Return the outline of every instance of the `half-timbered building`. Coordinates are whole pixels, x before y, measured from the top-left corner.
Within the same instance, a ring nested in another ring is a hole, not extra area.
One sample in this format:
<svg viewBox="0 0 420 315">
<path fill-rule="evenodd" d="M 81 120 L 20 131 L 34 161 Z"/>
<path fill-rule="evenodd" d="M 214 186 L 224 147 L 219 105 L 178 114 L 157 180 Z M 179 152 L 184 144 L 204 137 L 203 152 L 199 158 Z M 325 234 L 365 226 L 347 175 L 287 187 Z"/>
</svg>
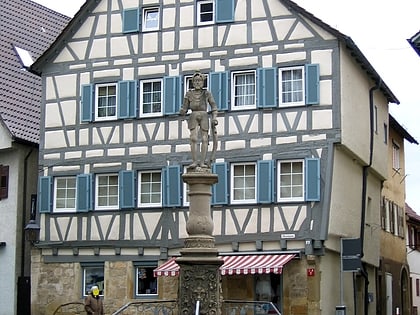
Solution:
<svg viewBox="0 0 420 315">
<path fill-rule="evenodd" d="M 88 0 L 51 47 L 30 68 L 41 76 L 44 85 L 41 121 L 39 201 L 41 236 L 33 253 L 33 313 L 40 314 L 65 302 L 81 300 L 93 284 L 99 285 L 107 309 L 111 312 L 133 299 L 173 298 L 177 292 L 176 268 L 170 269 L 172 258 L 178 256 L 187 235 L 185 226 L 188 215 L 188 187 L 180 180 L 185 167 L 191 163 L 188 127 L 179 112 L 185 92 L 190 88 L 192 74 L 199 69 L 206 76 L 205 87 L 212 92 L 218 106 L 218 138 L 216 159 L 211 169 L 218 175 L 218 183 L 214 185 L 211 205 L 216 245 L 221 256 L 236 266 L 222 270 L 223 299 L 268 300 L 276 304 L 283 314 L 331 314 L 340 305 L 375 313 L 376 303 L 369 303 L 376 296 L 375 269 L 379 264 L 381 186 L 387 175 L 388 104 L 399 101 L 351 39 L 288 0 Z M 341 238 L 359 239 L 361 264 L 355 272 L 341 273 Z M 259 268 L 249 265 L 262 257 L 271 263 Z M 51 290 L 51 285 L 67 294 L 61 296 Z"/>
</svg>

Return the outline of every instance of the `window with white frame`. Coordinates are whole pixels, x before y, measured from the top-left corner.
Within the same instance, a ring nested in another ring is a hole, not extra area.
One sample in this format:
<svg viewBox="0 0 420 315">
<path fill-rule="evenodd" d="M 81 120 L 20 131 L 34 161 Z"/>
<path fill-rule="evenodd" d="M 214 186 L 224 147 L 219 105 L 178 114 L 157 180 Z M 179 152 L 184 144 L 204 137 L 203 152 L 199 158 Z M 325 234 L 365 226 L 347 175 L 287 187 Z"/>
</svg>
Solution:
<svg viewBox="0 0 420 315">
<path fill-rule="evenodd" d="M 92 287 L 97 285 L 99 289 L 99 293 L 102 297 L 104 294 L 104 265 L 93 264 L 91 265 L 86 265 L 82 266 L 83 272 L 83 296 L 85 296 L 89 295 Z"/>
<path fill-rule="evenodd" d="M 232 109 L 247 109 L 256 107 L 256 71 L 248 71 L 244 72 L 232 72 Z"/>
<path fill-rule="evenodd" d="M 239 163 L 237 164 L 232 164 L 231 179 L 231 189 L 232 203 L 256 203 L 256 167 L 255 163 Z"/>
<path fill-rule="evenodd" d="M 394 142 L 392 144 L 392 153 L 393 161 L 392 159 L 393 165 L 393 169 L 397 171 L 401 170 L 400 169 L 400 149 L 399 145 Z"/>
<path fill-rule="evenodd" d="M 198 1 L 197 4 L 197 24 L 200 25 L 213 24 L 215 20 L 215 7 L 214 0 L 204 0 L 202 1 Z"/>
<path fill-rule="evenodd" d="M 183 206 L 187 206 L 186 207 L 190 205 L 189 190 L 189 185 L 185 182 L 183 182 Z M 187 167 L 184 167 L 184 174 L 187 173 Z"/>
<path fill-rule="evenodd" d="M 143 11 L 143 24 L 142 22 L 143 28 L 142 26 L 143 31 L 149 31 L 158 30 L 159 28 L 159 16 L 160 12 L 158 7 L 155 7 L 151 8 L 144 8 Z"/>
<path fill-rule="evenodd" d="M 96 185 L 96 199 L 95 206 L 96 204 L 96 209 L 100 210 L 109 209 L 113 209 L 118 208 L 119 204 L 119 189 L 118 174 L 98 174 L 95 181 Z"/>
<path fill-rule="evenodd" d="M 97 84 L 96 87 L 96 94 L 95 92 L 96 97 L 95 106 L 96 120 L 109 120 L 117 118 L 117 83 L 111 84 Z"/>
<path fill-rule="evenodd" d="M 76 211 L 76 176 L 70 176 L 68 177 L 56 177 L 54 180 L 54 212 Z"/>
<path fill-rule="evenodd" d="M 150 295 L 157 295 L 158 289 L 157 278 L 153 274 L 153 270 L 158 267 L 155 265 L 151 266 L 147 265 L 140 265 L 136 267 L 136 296 L 142 296 L 142 297 Z"/>
<path fill-rule="evenodd" d="M 185 76 L 184 87 L 185 85 L 184 94 L 188 91 L 194 89 L 193 82 L 192 77 L 193 79 L 193 75 L 187 75 Z M 208 89 L 208 76 L 204 74 L 203 75 L 204 79 L 203 84 L 203 89 Z"/>
<path fill-rule="evenodd" d="M 305 103 L 305 99 L 304 95 L 305 87 L 304 66 L 284 68 L 279 69 L 279 77 L 280 103 L 283 105 L 302 105 Z"/>
<path fill-rule="evenodd" d="M 139 191 L 138 193 L 139 197 L 139 207 L 161 206 L 162 202 L 162 179 L 160 171 L 150 171 L 145 172 L 139 172 L 138 179 L 139 177 L 139 183 L 138 187 Z"/>
<path fill-rule="evenodd" d="M 141 103 L 140 110 L 140 116 L 144 117 L 161 116 L 162 114 L 162 92 L 163 94 L 162 85 L 162 80 L 156 79 L 158 80 L 147 80 L 141 81 L 140 86 Z"/>
<path fill-rule="evenodd" d="M 278 161 L 278 201 L 304 201 L 304 160 L 292 160 L 290 161 Z"/>
</svg>

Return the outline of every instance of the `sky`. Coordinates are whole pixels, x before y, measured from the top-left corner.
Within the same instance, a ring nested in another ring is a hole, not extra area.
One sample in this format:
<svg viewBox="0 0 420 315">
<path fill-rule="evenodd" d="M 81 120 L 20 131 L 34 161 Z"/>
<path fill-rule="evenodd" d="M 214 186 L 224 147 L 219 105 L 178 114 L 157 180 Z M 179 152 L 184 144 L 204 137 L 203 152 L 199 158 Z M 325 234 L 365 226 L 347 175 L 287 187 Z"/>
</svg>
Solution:
<svg viewBox="0 0 420 315">
<path fill-rule="evenodd" d="M 420 30 L 420 20 L 417 15 L 420 10 L 420 0 L 405 0 L 401 1 L 387 0 L 295 0 L 296 3 L 320 19 L 345 35 L 350 36 L 400 102 L 400 105 L 390 104 L 390 112 L 412 137 L 420 143 L 420 58 L 406 41 Z M 406 168 L 405 172 L 406 202 L 415 212 L 420 213 L 420 145 L 412 144 L 405 140 L 405 156 Z M 33 0 L 56 11 L 71 17 L 78 11 L 85 1 L 81 0 Z"/>
</svg>

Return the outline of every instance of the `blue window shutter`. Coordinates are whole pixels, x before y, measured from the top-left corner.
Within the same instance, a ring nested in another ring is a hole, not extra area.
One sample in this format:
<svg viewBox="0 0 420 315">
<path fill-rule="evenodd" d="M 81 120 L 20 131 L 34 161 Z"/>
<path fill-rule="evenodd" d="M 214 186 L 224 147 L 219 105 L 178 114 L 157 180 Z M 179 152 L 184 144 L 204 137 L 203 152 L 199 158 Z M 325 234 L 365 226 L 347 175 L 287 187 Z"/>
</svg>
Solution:
<svg viewBox="0 0 420 315">
<path fill-rule="evenodd" d="M 257 106 L 262 108 L 275 107 L 277 106 L 277 68 L 257 68 Z"/>
<path fill-rule="evenodd" d="M 273 202 L 274 198 L 274 160 L 261 160 L 257 162 L 257 201 L 260 203 L 269 203 Z"/>
<path fill-rule="evenodd" d="M 119 187 L 120 191 L 119 196 L 120 208 L 122 209 L 133 208 L 135 207 L 135 172 L 133 171 L 120 171 L 119 176 Z"/>
<path fill-rule="evenodd" d="M 228 170 L 227 163 L 216 163 L 212 164 L 212 172 L 218 175 L 218 182 L 212 186 L 212 204 L 227 204 L 228 202 Z"/>
<path fill-rule="evenodd" d="M 229 106 L 229 79 L 228 81 L 229 76 L 229 72 L 213 72 L 208 75 L 210 76 L 209 81 L 209 88 L 217 104 L 218 110 L 227 110 Z"/>
<path fill-rule="evenodd" d="M 93 209 L 93 192 L 92 185 L 93 187 L 92 178 L 92 174 L 79 174 L 76 178 L 76 211 L 82 212 L 86 212 Z"/>
<path fill-rule="evenodd" d="M 320 93 L 319 80 L 319 65 L 317 64 L 309 64 L 305 65 L 305 94 L 306 104 L 308 105 L 319 104 Z"/>
<path fill-rule="evenodd" d="M 140 29 L 140 17 L 139 8 L 134 8 L 132 9 L 127 9 L 123 11 L 123 33 L 127 33 L 138 32 Z"/>
<path fill-rule="evenodd" d="M 168 166 L 163 169 L 163 190 L 164 188 L 163 195 L 163 200 L 164 206 L 168 207 L 172 207 L 181 206 L 181 179 L 180 174 L 181 174 L 179 165 L 171 165 L 173 166 Z"/>
<path fill-rule="evenodd" d="M 84 122 L 89 122 L 93 120 L 93 116 L 94 94 L 94 87 L 93 83 L 88 85 L 82 85 L 81 109 L 81 121 Z"/>
<path fill-rule="evenodd" d="M 181 78 L 178 76 L 169 76 L 164 78 L 164 85 L 163 106 L 164 114 L 168 115 L 171 114 L 175 114 L 179 112 L 181 106 L 182 100 L 182 91 Z"/>
<path fill-rule="evenodd" d="M 39 212 L 42 213 L 47 213 L 51 212 L 52 204 L 52 178 L 49 176 L 43 176 L 39 178 Z"/>
<path fill-rule="evenodd" d="M 137 81 L 133 80 L 128 81 L 118 81 L 118 118 L 133 118 L 136 116 L 137 96 Z"/>
<path fill-rule="evenodd" d="M 234 15 L 235 11 L 234 4 L 235 0 L 216 0 L 216 23 L 233 22 L 234 20 Z"/>
<path fill-rule="evenodd" d="M 306 158 L 305 161 L 305 197 L 306 201 L 320 201 L 320 160 L 317 158 Z"/>
</svg>

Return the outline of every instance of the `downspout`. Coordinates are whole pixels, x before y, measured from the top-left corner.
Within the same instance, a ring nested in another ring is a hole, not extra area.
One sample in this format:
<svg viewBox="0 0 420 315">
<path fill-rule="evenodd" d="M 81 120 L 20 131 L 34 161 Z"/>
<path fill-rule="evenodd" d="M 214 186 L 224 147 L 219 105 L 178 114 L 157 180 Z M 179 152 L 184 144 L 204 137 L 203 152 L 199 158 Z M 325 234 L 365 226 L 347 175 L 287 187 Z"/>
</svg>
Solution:
<svg viewBox="0 0 420 315">
<path fill-rule="evenodd" d="M 362 185 L 362 193 L 361 216 L 360 234 L 361 252 L 361 258 L 364 257 L 364 240 L 366 208 L 367 192 L 367 180 L 369 169 L 371 168 L 373 160 L 374 142 L 374 101 L 373 96 L 375 91 L 379 89 L 382 83 L 382 79 L 379 79 L 379 82 L 373 87 L 369 91 L 369 120 L 370 124 L 369 147 L 369 161 L 367 165 L 363 166 Z M 363 264 L 363 268 L 360 272 L 365 279 L 364 309 L 364 314 L 368 314 L 368 287 L 369 283 L 368 278 L 368 274 Z"/>
<path fill-rule="evenodd" d="M 27 207 L 27 187 L 28 165 L 28 160 L 34 149 L 32 147 L 26 156 L 25 155 L 24 163 L 23 194 L 22 192 L 23 197 L 22 210 L 22 233 L 24 234 L 25 230 L 25 227 L 27 223 L 26 221 L 27 211 L 26 207 Z M 26 243 L 25 236 L 26 235 L 22 235 L 21 248 L 21 277 L 24 277 L 25 267 L 25 251 Z"/>
</svg>

